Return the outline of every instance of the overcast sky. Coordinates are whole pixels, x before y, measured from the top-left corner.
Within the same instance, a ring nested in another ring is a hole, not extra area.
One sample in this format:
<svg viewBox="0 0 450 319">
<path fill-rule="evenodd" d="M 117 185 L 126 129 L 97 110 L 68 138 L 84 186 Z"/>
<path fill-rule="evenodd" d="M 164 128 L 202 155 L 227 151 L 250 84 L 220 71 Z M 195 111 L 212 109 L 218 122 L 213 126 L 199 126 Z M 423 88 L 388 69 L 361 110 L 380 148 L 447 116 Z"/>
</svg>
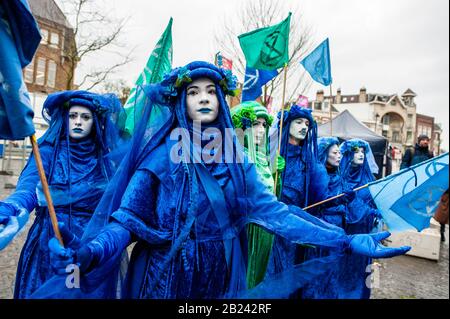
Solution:
<svg viewBox="0 0 450 319">
<path fill-rule="evenodd" d="M 303 23 L 313 29 L 313 46 L 318 45 L 324 38 L 329 37 L 333 80 L 333 94 L 339 86 L 344 94 L 356 94 L 363 85 L 369 93 L 402 94 L 408 87 L 416 93 L 417 112 L 435 117 L 435 122 L 443 124 L 444 134 L 444 148 L 449 148 L 449 0 L 283 0 L 293 4 L 297 3 L 303 16 Z M 130 20 L 125 31 L 126 42 L 130 48 L 135 47 L 133 62 L 116 74 L 115 78 L 122 78 L 131 85 L 137 78 L 165 27 L 170 17 L 174 17 L 173 34 L 174 66 L 180 66 L 194 60 L 207 60 L 212 62 L 213 55 L 217 50 L 214 46 L 214 30 L 221 26 L 224 16 L 232 16 L 247 0 L 107 0 L 109 13 L 118 17 L 130 16 Z M 313 84 L 307 94 L 310 99 L 314 98 L 315 92 L 323 87 L 318 84 Z M 95 64 L 109 59 L 96 56 Z"/>
</svg>

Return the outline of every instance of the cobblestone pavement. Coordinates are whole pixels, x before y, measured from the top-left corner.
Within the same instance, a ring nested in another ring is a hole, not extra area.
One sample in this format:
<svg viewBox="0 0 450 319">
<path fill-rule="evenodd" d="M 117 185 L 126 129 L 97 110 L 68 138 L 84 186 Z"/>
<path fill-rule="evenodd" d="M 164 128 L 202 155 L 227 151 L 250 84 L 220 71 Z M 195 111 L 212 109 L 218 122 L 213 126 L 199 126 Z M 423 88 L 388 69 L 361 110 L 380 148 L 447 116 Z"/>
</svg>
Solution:
<svg viewBox="0 0 450 319">
<path fill-rule="evenodd" d="M 377 260 L 379 272 L 379 280 L 377 284 L 378 288 L 372 288 L 372 299 L 449 299 L 449 248 L 448 241 L 449 237 L 448 226 L 446 227 L 446 243 L 441 243 L 440 258 L 438 262 L 411 256 L 401 256 L 389 259 Z M 13 294 L 14 284 L 16 269 L 21 249 L 26 238 L 28 230 L 32 223 L 32 218 L 10 245 L 0 252 L 0 299 L 12 298 Z M 0 200 L 6 197 L 12 190 L 4 188 L 5 182 L 9 182 L 11 178 L 0 175 Z"/>
</svg>

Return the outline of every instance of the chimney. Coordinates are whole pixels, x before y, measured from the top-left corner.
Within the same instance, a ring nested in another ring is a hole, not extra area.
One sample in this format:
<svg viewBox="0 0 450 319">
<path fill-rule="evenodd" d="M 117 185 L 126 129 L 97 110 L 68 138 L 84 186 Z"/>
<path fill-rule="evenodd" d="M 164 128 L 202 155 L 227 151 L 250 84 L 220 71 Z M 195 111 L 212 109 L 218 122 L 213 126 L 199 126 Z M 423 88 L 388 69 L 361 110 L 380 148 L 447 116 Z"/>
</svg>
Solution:
<svg viewBox="0 0 450 319">
<path fill-rule="evenodd" d="M 325 101 L 324 100 L 324 91 L 322 90 L 318 90 L 316 94 L 316 101 L 321 102 Z"/>
<path fill-rule="evenodd" d="M 339 88 L 337 89 L 336 102 L 334 103 L 339 104 L 341 103 L 341 89 Z"/>
<path fill-rule="evenodd" d="M 366 88 L 362 87 L 360 90 L 359 97 L 359 103 L 363 103 L 367 102 L 367 99 Z"/>
</svg>

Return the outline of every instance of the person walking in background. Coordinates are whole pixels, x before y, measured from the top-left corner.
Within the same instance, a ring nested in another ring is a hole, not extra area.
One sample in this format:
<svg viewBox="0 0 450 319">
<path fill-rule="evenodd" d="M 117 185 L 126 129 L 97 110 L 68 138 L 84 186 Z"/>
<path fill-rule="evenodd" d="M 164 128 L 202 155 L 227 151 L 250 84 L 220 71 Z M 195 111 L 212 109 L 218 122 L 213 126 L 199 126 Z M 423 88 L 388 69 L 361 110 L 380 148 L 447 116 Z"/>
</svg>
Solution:
<svg viewBox="0 0 450 319">
<path fill-rule="evenodd" d="M 433 157 L 433 153 L 429 149 L 430 138 L 426 135 L 421 135 L 418 137 L 418 141 L 414 147 L 406 149 L 405 153 L 402 159 L 402 163 L 401 164 L 400 169 L 403 169 L 409 167 L 427 160 Z"/>
</svg>

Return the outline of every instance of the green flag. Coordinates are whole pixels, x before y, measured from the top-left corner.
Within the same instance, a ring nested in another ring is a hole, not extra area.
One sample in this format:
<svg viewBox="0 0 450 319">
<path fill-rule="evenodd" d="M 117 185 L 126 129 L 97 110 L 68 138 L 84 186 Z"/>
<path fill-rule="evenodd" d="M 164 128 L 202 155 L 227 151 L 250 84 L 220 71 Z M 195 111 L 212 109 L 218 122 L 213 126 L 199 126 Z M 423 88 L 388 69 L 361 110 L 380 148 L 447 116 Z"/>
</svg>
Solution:
<svg viewBox="0 0 450 319">
<path fill-rule="evenodd" d="M 246 59 L 247 67 L 266 70 L 273 70 L 284 66 L 289 60 L 288 46 L 289 40 L 289 33 L 291 13 L 289 13 L 288 17 L 280 23 L 276 25 L 258 29 L 241 35 L 238 38 Z"/>
<path fill-rule="evenodd" d="M 172 19 L 171 17 L 165 30 L 151 54 L 144 69 L 139 76 L 134 86 L 130 92 L 130 95 L 124 106 L 126 113 L 125 131 L 131 135 L 134 131 L 134 127 L 141 117 L 144 104 L 143 94 L 138 94 L 137 87 L 144 84 L 160 82 L 163 78 L 163 76 L 171 70 L 172 66 Z"/>
</svg>

